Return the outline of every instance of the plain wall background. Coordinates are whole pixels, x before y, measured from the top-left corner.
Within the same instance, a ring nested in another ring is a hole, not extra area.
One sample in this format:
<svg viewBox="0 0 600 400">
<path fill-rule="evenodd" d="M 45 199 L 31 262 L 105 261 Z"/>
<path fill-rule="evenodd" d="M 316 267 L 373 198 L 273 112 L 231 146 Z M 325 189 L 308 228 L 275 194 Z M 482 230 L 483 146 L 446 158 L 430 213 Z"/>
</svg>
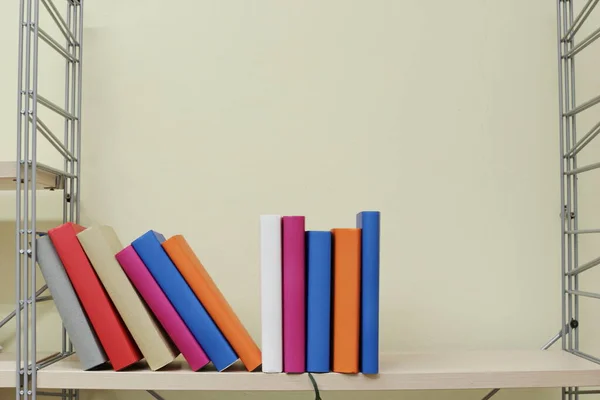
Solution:
<svg viewBox="0 0 600 400">
<path fill-rule="evenodd" d="M 555 1 L 391 1 L 229 1 L 87 0 L 85 8 L 82 186 L 82 222 L 113 224 L 124 245 L 149 229 L 185 235 L 254 338 L 260 340 L 259 285 L 259 217 L 261 213 L 306 214 L 308 230 L 353 226 L 355 213 L 365 208 L 382 211 L 381 347 L 383 351 L 466 349 L 537 349 L 560 329 L 560 220 Z M 0 46 L 4 55 L 0 70 L 0 160 L 14 160 L 16 110 L 17 0 L 0 3 Z M 14 223 L 7 218 L 0 222 L 1 248 L 0 310 L 6 315 L 14 306 Z M 484 391 L 453 392 L 324 394 L 325 399 L 368 398 L 426 399 L 431 398 L 480 399 Z M 42 57 L 40 93 L 62 102 L 63 62 L 47 51 Z M 39 350 L 56 350 L 60 339 L 60 320 L 50 302 L 39 306 Z M 310 399 L 312 394 L 165 393 L 165 398 Z M 593 58 L 588 57 L 578 77 L 587 83 L 577 90 L 579 103 L 595 94 L 600 82 L 593 75 Z M 559 399 L 559 390 L 501 391 L 497 399 Z M 81 392 L 85 400 L 149 399 L 143 392 Z M 581 196 L 581 211 L 594 223 L 593 176 Z M 590 328 L 582 338 L 583 347 L 591 353 L 600 325 L 590 316 Z M 11 350 L 15 322 L 0 330 L 0 344 Z M 48 145 L 40 149 L 40 160 L 60 167 L 59 159 Z M 40 208 L 60 201 L 60 193 L 43 193 Z M 0 207 L 14 208 L 14 194 L 0 192 Z M 593 238 L 582 249 L 582 261 L 595 256 Z M 598 306 L 586 301 L 581 311 L 592 317 Z M 51 227 L 60 223 L 49 216 L 41 227 Z M 580 126 L 592 125 L 594 118 L 586 116 Z M 587 282 L 591 290 L 596 273 L 592 271 Z"/>
</svg>

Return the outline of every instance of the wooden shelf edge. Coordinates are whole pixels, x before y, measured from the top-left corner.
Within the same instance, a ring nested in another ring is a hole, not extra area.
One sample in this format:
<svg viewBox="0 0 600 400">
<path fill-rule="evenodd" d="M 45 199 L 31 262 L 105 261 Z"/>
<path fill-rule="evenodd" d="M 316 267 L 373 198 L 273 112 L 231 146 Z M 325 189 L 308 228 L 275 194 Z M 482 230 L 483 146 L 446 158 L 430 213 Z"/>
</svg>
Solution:
<svg viewBox="0 0 600 400">
<path fill-rule="evenodd" d="M 600 386 L 600 365 L 585 360 L 562 351 L 477 351 L 434 353 L 395 353 L 382 355 L 380 374 L 376 376 L 336 374 L 338 373 L 313 374 L 321 391 L 381 391 L 459 389 L 524 388 L 542 388 L 572 386 Z M 284 391 L 313 391 L 307 374 L 267 374 L 260 372 L 245 372 L 239 365 L 226 372 L 205 371 L 191 372 L 183 362 L 175 362 L 162 371 L 150 371 L 142 367 L 119 372 L 109 371 L 81 371 L 75 359 L 65 359 L 38 372 L 38 389 L 72 388 L 77 389 L 137 390 Z"/>
</svg>

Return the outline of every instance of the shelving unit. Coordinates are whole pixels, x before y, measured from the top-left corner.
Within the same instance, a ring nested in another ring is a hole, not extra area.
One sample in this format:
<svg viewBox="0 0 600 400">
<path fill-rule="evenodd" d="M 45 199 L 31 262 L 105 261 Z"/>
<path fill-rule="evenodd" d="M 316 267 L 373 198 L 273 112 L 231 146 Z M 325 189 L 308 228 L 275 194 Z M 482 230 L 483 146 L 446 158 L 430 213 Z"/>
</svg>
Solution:
<svg viewBox="0 0 600 400">
<path fill-rule="evenodd" d="M 142 363 L 126 371 L 82 371 L 63 328 L 62 349 L 51 355 L 38 355 L 36 345 L 36 307 L 44 288 L 37 288 L 35 276 L 35 236 L 40 207 L 37 202 L 37 190 L 50 190 L 63 192 L 60 212 L 63 222 L 79 220 L 81 106 L 83 15 L 83 0 L 66 0 L 66 14 L 61 14 L 51 0 L 20 0 L 19 71 L 17 157 L 16 162 L 0 162 L 0 190 L 14 190 L 16 194 L 16 342 L 16 353 L 0 353 L 0 386 L 17 388 L 17 400 L 35 400 L 39 390 L 60 390 L 62 400 L 78 398 L 78 389 L 145 390 L 292 391 L 313 390 L 306 375 L 249 373 L 237 365 L 223 374 L 213 371 L 191 372 L 181 360 L 160 371 L 151 371 Z M 368 391 L 391 390 L 464 389 L 496 388 L 483 398 L 488 400 L 503 388 L 562 387 L 562 399 L 578 399 L 580 394 L 599 393 L 593 390 L 581 391 L 579 387 L 600 386 L 600 358 L 582 352 L 579 347 L 579 297 L 600 297 L 600 295 L 579 290 L 579 274 L 600 264 L 600 258 L 582 263 L 579 258 L 578 235 L 600 230 L 580 231 L 577 204 L 578 187 L 577 175 L 600 168 L 600 163 L 579 167 L 576 155 L 600 133 L 600 123 L 583 135 L 577 134 L 576 115 L 600 103 L 600 96 L 578 104 L 575 99 L 575 56 L 600 37 L 600 28 L 584 39 L 575 41 L 578 32 L 600 0 L 587 0 L 580 14 L 574 15 L 573 0 L 557 0 L 558 75 L 560 113 L 561 235 L 562 319 L 560 332 L 538 351 L 474 351 L 419 354 L 382 354 L 380 374 L 376 376 L 348 375 L 331 373 L 314 375 L 321 390 L 361 390 Z M 38 94 L 38 52 L 39 38 L 65 58 L 65 101 L 63 107 Z M 37 145 L 38 133 L 48 140 L 64 158 L 63 169 L 51 168 L 37 162 Z M 38 103 L 64 118 L 63 140 L 59 140 L 50 127 L 37 117 Z M 49 13 L 64 37 L 64 46 L 38 26 L 41 7 Z M 560 339 L 561 349 L 547 349 Z M 158 394 L 150 392 L 155 398 L 160 399 Z"/>
</svg>

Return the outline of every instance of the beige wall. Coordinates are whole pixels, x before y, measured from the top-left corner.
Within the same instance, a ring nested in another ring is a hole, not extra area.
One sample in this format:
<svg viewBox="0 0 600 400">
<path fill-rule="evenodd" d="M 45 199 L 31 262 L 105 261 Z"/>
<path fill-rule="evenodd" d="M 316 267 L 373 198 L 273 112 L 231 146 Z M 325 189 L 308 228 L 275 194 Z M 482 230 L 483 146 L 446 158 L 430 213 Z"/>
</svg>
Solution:
<svg viewBox="0 0 600 400">
<path fill-rule="evenodd" d="M 404 350 L 537 348 L 560 329 L 558 153 L 554 1 L 344 1 L 340 0 L 288 2 L 274 0 L 213 2 L 201 1 L 88 1 L 86 6 L 82 206 L 84 221 L 112 224 L 125 243 L 149 229 L 186 236 L 256 340 L 260 337 L 258 219 L 260 213 L 305 214 L 309 230 L 354 225 L 354 213 L 362 209 L 382 210 L 381 342 L 383 351 Z M 0 158 L 14 159 L 17 1 L 0 3 L 0 46 L 4 55 L 0 73 Z M 1 221 L 3 274 L 0 311 L 9 312 L 13 302 L 13 222 Z M 351 398 L 480 399 L 483 391 L 445 393 L 357 394 Z M 41 347 L 51 349 L 58 340 L 59 322 L 50 303 L 40 307 Z M 188 394 L 181 398 L 306 399 L 310 394 Z M 501 392 L 497 399 L 557 399 L 558 390 Z M 86 392 L 87 400 L 149 399 L 142 393 Z M 50 91 L 60 97 L 61 63 L 40 74 Z M 11 348 L 12 326 L 0 331 L 0 343 Z M 14 207 L 11 195 L 0 194 L 0 207 Z M 587 85 L 580 90 L 581 101 L 595 93 Z M 347 399 L 345 394 L 326 394 L 325 399 Z M 48 149 L 41 151 L 52 162 L 59 160 Z M 165 398 L 180 398 L 180 393 L 166 394 Z M 582 336 L 587 350 L 593 345 Z"/>
</svg>

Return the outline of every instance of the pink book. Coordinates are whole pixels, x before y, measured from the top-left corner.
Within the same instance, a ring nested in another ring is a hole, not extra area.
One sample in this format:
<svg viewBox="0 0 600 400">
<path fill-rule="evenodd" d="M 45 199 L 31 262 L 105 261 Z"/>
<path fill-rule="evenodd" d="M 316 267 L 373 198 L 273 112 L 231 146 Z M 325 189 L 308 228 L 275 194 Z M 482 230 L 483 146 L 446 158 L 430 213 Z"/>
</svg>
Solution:
<svg viewBox="0 0 600 400">
<path fill-rule="evenodd" d="M 305 216 L 283 216 L 282 221 L 282 238 L 283 245 L 282 249 L 283 299 L 283 371 L 291 373 L 305 373 L 306 342 L 305 336 Z"/>
<path fill-rule="evenodd" d="M 189 364 L 192 370 L 197 371 L 210 362 L 206 355 L 161 289 L 148 270 L 132 246 L 129 245 L 119 252 L 115 257 L 137 290 L 167 333 Z"/>
</svg>

